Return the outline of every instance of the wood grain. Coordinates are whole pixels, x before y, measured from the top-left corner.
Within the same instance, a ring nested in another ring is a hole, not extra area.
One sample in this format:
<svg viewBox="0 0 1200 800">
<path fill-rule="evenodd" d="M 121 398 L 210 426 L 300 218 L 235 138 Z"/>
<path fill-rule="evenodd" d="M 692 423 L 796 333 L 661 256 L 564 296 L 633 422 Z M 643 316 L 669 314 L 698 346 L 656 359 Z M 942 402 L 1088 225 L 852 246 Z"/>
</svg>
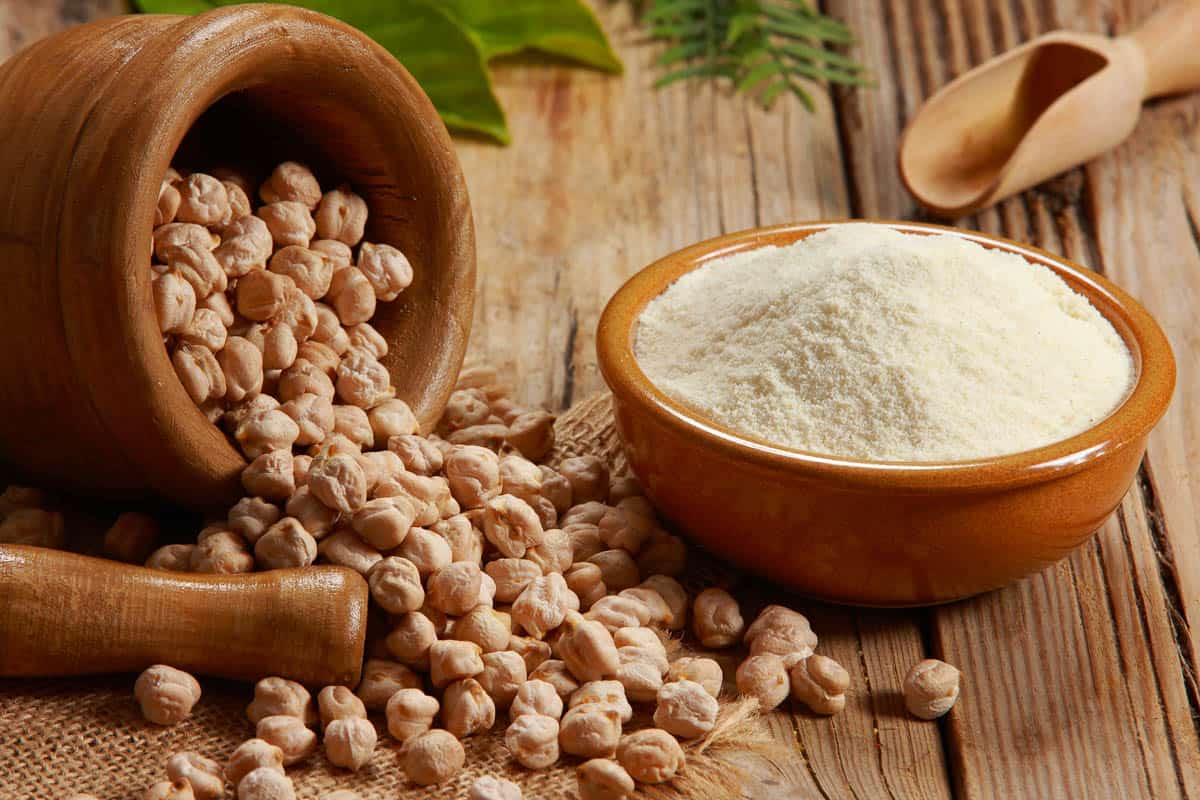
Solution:
<svg viewBox="0 0 1200 800">
<path fill-rule="evenodd" d="M 775 718 L 777 738 L 796 754 L 766 769 L 748 793 L 762 797 L 895 798 L 986 797 L 1199 797 L 1200 783 L 1195 656 L 1200 643 L 1200 479 L 1192 466 L 1200 457 L 1200 371 L 1194 313 L 1200 294 L 1200 160 L 1196 151 L 1200 100 L 1184 97 L 1151 104 L 1130 141 L 1111 154 L 959 224 L 1030 242 L 1100 269 L 1142 299 L 1160 319 L 1180 356 L 1176 402 L 1154 435 L 1139 485 L 1090 545 L 1052 570 L 973 601 L 928 611 L 868 612 L 796 602 L 810 611 L 823 643 L 853 674 L 853 696 L 845 714 L 830 722 L 799 713 Z M 684 244 L 749 225 L 847 215 L 922 218 L 895 174 L 895 147 L 905 120 L 944 82 L 1001 50 L 1056 26 L 1112 34 L 1131 30 L 1156 4 L 1142 0 L 825 0 L 826 10 L 848 21 L 859 36 L 859 53 L 879 81 L 878 89 L 838 93 L 812 117 L 787 101 L 770 114 L 703 85 L 652 91 L 654 49 L 643 42 L 625 3 L 595 3 L 628 69 L 622 78 L 528 61 L 509 62 L 499 70 L 498 85 L 516 141 L 510 149 L 459 139 L 478 229 L 479 291 L 472 351 L 498 362 L 523 399 L 561 408 L 601 387 L 592 352 L 592 329 L 609 292 L 641 265 Z M 909 664 L 932 653 L 965 669 L 963 699 L 945 722 L 920 724 L 901 713 L 897 690 Z M 114 0 L 84 0 L 63 4 L 0 0 L 0 55 L 81 17 L 113 13 Z M 759 586 L 765 598 L 790 599 Z"/>
</svg>

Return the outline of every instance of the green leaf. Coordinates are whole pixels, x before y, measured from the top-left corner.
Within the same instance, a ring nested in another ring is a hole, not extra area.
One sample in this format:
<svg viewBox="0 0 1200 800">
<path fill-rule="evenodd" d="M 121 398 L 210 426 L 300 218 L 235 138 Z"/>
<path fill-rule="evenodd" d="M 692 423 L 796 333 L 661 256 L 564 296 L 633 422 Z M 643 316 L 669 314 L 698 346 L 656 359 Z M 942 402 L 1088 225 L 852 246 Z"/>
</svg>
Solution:
<svg viewBox="0 0 1200 800">
<path fill-rule="evenodd" d="M 485 59 L 518 52 L 527 48 L 570 59 L 608 72 L 622 73 L 623 65 L 612 49 L 593 11 L 579 0 L 438 0 L 437 4 L 467 29 L 479 42 Z"/>
<path fill-rule="evenodd" d="M 188 15 L 200 13 L 214 8 L 216 4 L 210 0 L 136 0 L 136 4 L 139 10 L 145 13 L 180 14 Z"/>
</svg>

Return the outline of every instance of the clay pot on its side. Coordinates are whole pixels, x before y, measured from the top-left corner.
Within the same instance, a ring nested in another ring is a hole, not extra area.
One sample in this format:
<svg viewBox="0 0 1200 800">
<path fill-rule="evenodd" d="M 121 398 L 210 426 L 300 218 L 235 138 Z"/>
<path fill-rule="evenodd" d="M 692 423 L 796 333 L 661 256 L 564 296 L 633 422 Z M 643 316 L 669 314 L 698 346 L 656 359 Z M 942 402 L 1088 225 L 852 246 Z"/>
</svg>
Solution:
<svg viewBox="0 0 1200 800">
<path fill-rule="evenodd" d="M 396 302 L 382 305 L 373 323 L 390 343 L 386 363 L 399 393 L 429 430 L 440 414 L 460 367 L 470 326 L 474 288 L 474 240 L 466 187 L 448 135 L 427 97 L 395 59 L 363 34 L 329 17 L 281 6 L 240 6 L 189 17 L 149 15 L 120 17 L 78 27 L 33 44 L 0 68 L 0 464 L 13 478 L 123 499 L 154 494 L 194 508 L 213 508 L 237 499 L 243 458 L 192 403 L 175 376 L 155 320 L 151 298 L 150 237 L 160 182 L 172 162 L 202 166 L 230 163 L 263 175 L 280 160 L 295 159 L 311 165 L 326 189 L 347 180 L 370 204 L 366 240 L 398 246 L 413 263 L 415 280 Z"/>
</svg>

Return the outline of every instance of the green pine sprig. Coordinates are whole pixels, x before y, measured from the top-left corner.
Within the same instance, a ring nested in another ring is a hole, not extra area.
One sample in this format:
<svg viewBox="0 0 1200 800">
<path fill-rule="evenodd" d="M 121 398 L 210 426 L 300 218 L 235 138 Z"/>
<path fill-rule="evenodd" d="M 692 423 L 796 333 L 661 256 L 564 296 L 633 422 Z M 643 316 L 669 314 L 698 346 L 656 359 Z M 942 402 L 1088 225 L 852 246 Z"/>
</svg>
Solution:
<svg viewBox="0 0 1200 800">
<path fill-rule="evenodd" d="M 778 96 L 786 92 L 795 95 L 810 111 L 814 109 L 813 99 L 802 83 L 802 79 L 848 86 L 871 86 L 863 65 L 829 48 L 849 45 L 854 41 L 852 33 L 843 23 L 818 12 L 804 0 L 649 0 L 641 17 L 652 38 L 667 42 L 670 46 L 658 57 L 658 64 L 668 71 L 655 82 L 660 87 L 682 80 L 701 79 L 729 80 L 736 90 L 755 96 L 765 108 L 770 108 Z"/>
</svg>

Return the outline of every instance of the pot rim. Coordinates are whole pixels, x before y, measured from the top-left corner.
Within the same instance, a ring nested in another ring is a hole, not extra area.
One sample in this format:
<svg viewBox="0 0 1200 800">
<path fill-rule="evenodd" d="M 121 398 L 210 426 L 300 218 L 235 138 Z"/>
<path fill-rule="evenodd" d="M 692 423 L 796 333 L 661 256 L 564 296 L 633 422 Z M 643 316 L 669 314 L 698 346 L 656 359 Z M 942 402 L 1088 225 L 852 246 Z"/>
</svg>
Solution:
<svg viewBox="0 0 1200 800">
<path fill-rule="evenodd" d="M 1167 410 L 1174 388 L 1176 369 L 1171 347 L 1159 325 L 1141 304 L 1103 276 L 1049 252 L 1000 237 L 940 225 L 886 220 L 841 219 L 753 228 L 708 239 L 658 259 L 629 278 L 610 299 L 599 320 L 596 347 L 600 371 L 618 401 L 679 436 L 691 439 L 727 458 L 793 479 L 819 480 L 854 487 L 927 492 L 970 492 L 1033 484 L 1072 474 L 1128 446 L 1138 446 Z M 904 233 L 952 235 L 991 248 L 1019 255 L 1034 263 L 1051 269 L 1074 290 L 1084 295 L 1116 329 L 1135 360 L 1136 384 L 1119 406 L 1103 419 L 1078 435 L 1031 450 L 998 456 L 957 461 L 924 462 L 870 461 L 793 449 L 734 431 L 666 395 L 641 369 L 632 350 L 639 316 L 646 305 L 679 277 L 715 259 L 771 244 L 788 244 L 835 225 L 859 222 L 881 224 Z"/>
</svg>

